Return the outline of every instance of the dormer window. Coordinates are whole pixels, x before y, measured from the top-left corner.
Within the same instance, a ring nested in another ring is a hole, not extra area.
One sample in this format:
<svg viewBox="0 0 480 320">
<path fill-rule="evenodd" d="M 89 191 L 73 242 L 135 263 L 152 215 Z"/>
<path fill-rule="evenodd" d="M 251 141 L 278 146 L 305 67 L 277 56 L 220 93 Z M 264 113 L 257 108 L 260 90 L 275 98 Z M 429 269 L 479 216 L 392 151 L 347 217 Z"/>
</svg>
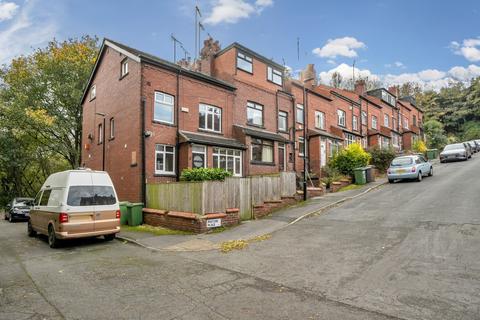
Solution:
<svg viewBox="0 0 480 320">
<path fill-rule="evenodd" d="M 92 100 L 96 98 L 96 85 L 92 85 L 91 89 L 90 90 L 90 100 Z"/>
<path fill-rule="evenodd" d="M 282 76 L 283 76 L 281 71 L 268 66 L 267 69 L 267 79 L 272 82 L 276 84 L 281 86 L 282 84 Z"/>
<path fill-rule="evenodd" d="M 252 63 L 253 61 L 251 57 L 244 54 L 240 52 L 238 52 L 237 55 L 237 68 L 250 73 L 253 73 L 253 65 Z"/>
<path fill-rule="evenodd" d="M 121 66 L 121 77 L 123 77 L 127 75 L 129 71 L 129 69 L 128 60 L 126 59 L 122 61 Z"/>
</svg>

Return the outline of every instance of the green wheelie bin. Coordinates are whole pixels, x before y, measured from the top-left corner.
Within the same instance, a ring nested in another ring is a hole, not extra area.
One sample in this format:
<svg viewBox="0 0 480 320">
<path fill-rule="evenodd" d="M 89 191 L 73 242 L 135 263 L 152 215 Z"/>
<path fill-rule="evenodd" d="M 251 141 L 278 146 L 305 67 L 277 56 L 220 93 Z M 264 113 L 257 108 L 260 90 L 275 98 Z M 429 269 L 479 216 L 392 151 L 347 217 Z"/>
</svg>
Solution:
<svg viewBox="0 0 480 320">
<path fill-rule="evenodd" d="M 124 202 L 119 202 L 120 212 L 121 210 L 121 216 L 120 221 L 121 225 L 125 225 L 128 224 L 128 218 L 129 212 L 127 207 L 129 203 L 128 201 L 122 201 Z"/>
<path fill-rule="evenodd" d="M 143 203 L 129 203 L 127 206 L 129 212 L 128 215 L 128 225 L 133 226 L 137 226 L 142 224 L 143 222 L 143 213 L 142 211 L 143 207 Z"/>
<path fill-rule="evenodd" d="M 363 185 L 366 184 L 366 169 L 363 167 L 359 168 L 355 168 L 354 170 L 355 184 L 359 185 Z"/>
</svg>

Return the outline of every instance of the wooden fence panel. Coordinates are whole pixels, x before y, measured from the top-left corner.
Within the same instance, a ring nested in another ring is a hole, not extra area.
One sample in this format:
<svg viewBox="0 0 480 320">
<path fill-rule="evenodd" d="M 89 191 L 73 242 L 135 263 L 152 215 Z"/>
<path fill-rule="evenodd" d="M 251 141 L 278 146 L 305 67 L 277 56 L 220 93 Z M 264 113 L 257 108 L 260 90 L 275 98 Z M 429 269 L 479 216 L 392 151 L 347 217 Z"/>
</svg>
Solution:
<svg viewBox="0 0 480 320">
<path fill-rule="evenodd" d="M 147 207 L 168 210 L 192 212 L 200 214 L 203 214 L 202 205 L 202 182 L 193 182 L 189 183 L 185 182 L 179 182 L 177 183 L 147 184 Z"/>
<path fill-rule="evenodd" d="M 296 191 L 296 173 L 294 172 L 282 172 L 280 175 L 280 180 L 281 196 L 291 196 L 295 195 Z"/>
</svg>

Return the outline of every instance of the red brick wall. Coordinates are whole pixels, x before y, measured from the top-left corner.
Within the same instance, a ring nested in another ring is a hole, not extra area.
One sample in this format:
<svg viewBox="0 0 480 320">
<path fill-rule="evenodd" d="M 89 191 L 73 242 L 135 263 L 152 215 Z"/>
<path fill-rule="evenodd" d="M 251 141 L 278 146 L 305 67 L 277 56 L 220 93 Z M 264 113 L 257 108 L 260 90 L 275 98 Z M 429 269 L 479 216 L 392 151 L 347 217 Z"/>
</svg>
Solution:
<svg viewBox="0 0 480 320">
<path fill-rule="evenodd" d="M 105 169 L 110 175 L 115 186 L 119 199 L 137 202 L 141 200 L 141 183 L 140 124 L 140 64 L 129 59 L 129 74 L 120 80 L 120 66 L 125 56 L 112 49 L 107 47 L 103 57 L 99 63 L 96 74 L 91 83 L 96 85 L 96 98 L 90 101 L 90 94 L 83 103 L 82 164 L 87 167 L 98 170 L 102 170 L 102 145 L 97 143 L 98 125 L 103 122 L 103 117 L 94 113 L 105 113 L 105 136 L 104 143 L 106 143 L 105 160 Z M 115 138 L 110 140 L 110 120 L 113 116 L 115 123 Z M 136 165 L 132 166 L 132 158 L 136 158 Z M 88 139 L 89 135 L 93 136 L 93 140 Z"/>
</svg>

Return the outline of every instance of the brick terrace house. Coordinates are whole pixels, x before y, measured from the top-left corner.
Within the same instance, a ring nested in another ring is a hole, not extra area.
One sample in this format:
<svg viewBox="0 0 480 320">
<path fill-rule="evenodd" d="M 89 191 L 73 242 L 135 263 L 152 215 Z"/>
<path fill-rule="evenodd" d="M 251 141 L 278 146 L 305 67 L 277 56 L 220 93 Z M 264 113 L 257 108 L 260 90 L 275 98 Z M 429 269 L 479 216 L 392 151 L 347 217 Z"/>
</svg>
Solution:
<svg viewBox="0 0 480 320">
<path fill-rule="evenodd" d="M 307 170 L 321 174 L 321 169 L 340 147 L 359 141 L 365 147 L 377 145 L 410 148 L 414 140 L 422 136 L 421 127 L 422 113 L 411 97 L 397 99 L 397 95 L 384 89 L 365 92 L 365 82 L 357 82 L 354 92 L 316 84 L 316 72 L 313 65 L 308 65 L 300 80 L 286 79 L 283 66 L 237 43 L 232 44 L 223 49 L 212 38 L 206 39 L 199 60 L 192 65 L 185 62 L 173 63 L 107 39 L 103 41 L 96 64 L 93 70 L 81 102 L 83 107 L 82 162 L 84 166 L 109 171 L 121 200 L 144 201 L 146 183 L 177 181 L 183 169 L 203 167 L 224 168 L 239 177 L 258 174 L 276 173 L 280 171 L 295 171 L 300 174 L 304 170 L 303 161 L 307 156 Z"/>
</svg>

